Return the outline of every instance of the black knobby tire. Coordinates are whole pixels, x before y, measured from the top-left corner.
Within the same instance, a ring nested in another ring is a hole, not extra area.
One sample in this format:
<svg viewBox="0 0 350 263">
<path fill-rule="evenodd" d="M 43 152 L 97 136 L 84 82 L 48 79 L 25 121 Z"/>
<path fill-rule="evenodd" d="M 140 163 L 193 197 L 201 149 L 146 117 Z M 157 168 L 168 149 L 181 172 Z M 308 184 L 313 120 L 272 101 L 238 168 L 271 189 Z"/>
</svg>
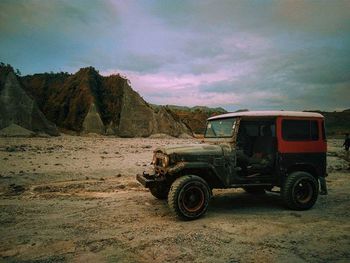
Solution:
<svg viewBox="0 0 350 263">
<path fill-rule="evenodd" d="M 248 187 L 243 187 L 244 191 L 250 194 L 260 195 L 261 194 L 265 194 L 265 187 L 257 186 L 246 186 Z"/>
<path fill-rule="evenodd" d="M 306 172 L 300 172 L 295 172 L 289 175 L 286 179 L 281 190 L 281 194 L 284 202 L 287 207 L 294 210 L 306 210 L 311 208 L 315 203 L 318 197 L 319 189 L 318 181 L 310 174 Z"/>
<path fill-rule="evenodd" d="M 189 220 L 197 219 L 204 214 L 207 210 L 210 198 L 210 189 L 206 181 L 199 177 L 194 175 L 187 175 L 181 177 L 174 181 L 170 189 L 168 197 L 168 203 L 170 208 L 176 215 L 182 219 Z"/>
<path fill-rule="evenodd" d="M 149 189 L 152 195 L 158 199 L 163 200 L 167 199 L 170 188 L 169 186 L 163 183 L 157 183 L 159 184 L 155 184 L 149 187 Z"/>
</svg>

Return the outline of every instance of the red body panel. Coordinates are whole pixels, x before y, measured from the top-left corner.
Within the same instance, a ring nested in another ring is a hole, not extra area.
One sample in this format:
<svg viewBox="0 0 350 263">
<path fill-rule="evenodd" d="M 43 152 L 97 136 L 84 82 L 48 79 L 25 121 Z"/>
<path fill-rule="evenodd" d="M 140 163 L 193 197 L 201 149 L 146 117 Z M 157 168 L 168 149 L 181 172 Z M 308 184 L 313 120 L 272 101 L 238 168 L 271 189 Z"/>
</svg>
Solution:
<svg viewBox="0 0 350 263">
<path fill-rule="evenodd" d="M 325 153 L 327 150 L 327 144 L 326 140 L 323 136 L 322 131 L 323 127 L 322 127 L 324 119 L 322 118 L 316 118 L 290 117 L 284 116 L 282 117 L 277 117 L 276 124 L 276 133 L 278 144 L 278 152 L 281 153 Z M 319 139 L 316 141 L 287 141 L 283 139 L 282 134 L 282 120 L 287 120 L 285 119 L 292 120 L 317 120 L 318 124 L 319 134 Z"/>
</svg>

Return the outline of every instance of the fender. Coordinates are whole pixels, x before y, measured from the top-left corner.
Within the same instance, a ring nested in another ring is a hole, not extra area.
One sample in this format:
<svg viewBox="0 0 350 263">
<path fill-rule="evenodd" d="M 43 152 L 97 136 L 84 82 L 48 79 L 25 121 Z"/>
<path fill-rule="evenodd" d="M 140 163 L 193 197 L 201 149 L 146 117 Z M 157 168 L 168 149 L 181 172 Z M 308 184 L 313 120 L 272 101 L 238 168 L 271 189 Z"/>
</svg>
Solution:
<svg viewBox="0 0 350 263">
<path fill-rule="evenodd" d="M 212 181 L 218 181 L 219 184 L 223 186 L 227 186 L 226 185 L 225 181 L 221 178 L 216 169 L 215 166 L 207 162 L 180 162 L 175 165 L 169 168 L 168 167 L 167 173 L 171 175 L 175 175 L 181 173 L 182 171 L 195 169 L 200 170 L 210 171 L 213 175 L 211 175 L 207 173 L 205 173 L 199 176 L 204 178 L 209 184 Z"/>
<path fill-rule="evenodd" d="M 304 171 L 309 173 L 315 177 L 317 179 L 320 177 L 322 177 L 318 172 L 317 170 L 312 163 L 303 162 L 301 163 L 297 163 L 286 168 L 286 175 L 287 175 L 295 171 Z"/>
<path fill-rule="evenodd" d="M 312 174 L 316 177 L 326 177 L 326 153 L 278 153 L 279 156 L 278 161 L 279 168 L 282 174 L 287 174 L 297 169 L 306 171 Z"/>
</svg>

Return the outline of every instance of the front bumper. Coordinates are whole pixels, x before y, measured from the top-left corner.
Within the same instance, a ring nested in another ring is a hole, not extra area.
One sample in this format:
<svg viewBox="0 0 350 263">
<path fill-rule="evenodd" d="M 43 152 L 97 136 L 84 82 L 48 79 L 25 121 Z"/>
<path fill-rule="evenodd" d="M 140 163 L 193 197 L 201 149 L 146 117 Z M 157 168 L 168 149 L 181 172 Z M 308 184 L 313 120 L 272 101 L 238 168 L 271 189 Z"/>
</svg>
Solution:
<svg viewBox="0 0 350 263">
<path fill-rule="evenodd" d="M 154 184 L 161 182 L 163 182 L 165 179 L 155 175 L 151 175 L 147 173 L 143 172 L 143 174 L 137 174 L 136 177 L 137 181 L 141 183 L 144 187 L 148 188 L 152 186 Z"/>
</svg>

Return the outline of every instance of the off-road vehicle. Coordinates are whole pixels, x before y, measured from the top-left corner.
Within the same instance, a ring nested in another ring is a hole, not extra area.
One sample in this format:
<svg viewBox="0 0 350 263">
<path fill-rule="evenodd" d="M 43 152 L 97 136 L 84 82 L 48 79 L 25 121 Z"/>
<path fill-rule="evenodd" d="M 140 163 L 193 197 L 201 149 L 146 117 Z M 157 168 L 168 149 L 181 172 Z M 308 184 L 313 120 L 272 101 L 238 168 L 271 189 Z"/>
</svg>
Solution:
<svg viewBox="0 0 350 263">
<path fill-rule="evenodd" d="M 320 192 L 327 195 L 326 178 L 326 152 L 327 146 L 324 125 L 324 118 L 320 113 L 281 111 L 245 111 L 247 112 L 230 113 L 212 117 L 208 119 L 204 138 L 206 142 L 198 142 L 197 144 L 169 146 L 156 149 L 153 156 L 154 174 L 145 173 L 137 175 L 137 180 L 143 185 L 158 199 L 168 199 L 168 203 L 172 211 L 182 219 L 195 219 L 203 215 L 207 210 L 213 188 L 243 188 L 247 193 L 261 194 L 274 188 L 279 193 L 286 206 L 294 210 L 305 210 L 311 208 L 315 203 Z"/>
</svg>

